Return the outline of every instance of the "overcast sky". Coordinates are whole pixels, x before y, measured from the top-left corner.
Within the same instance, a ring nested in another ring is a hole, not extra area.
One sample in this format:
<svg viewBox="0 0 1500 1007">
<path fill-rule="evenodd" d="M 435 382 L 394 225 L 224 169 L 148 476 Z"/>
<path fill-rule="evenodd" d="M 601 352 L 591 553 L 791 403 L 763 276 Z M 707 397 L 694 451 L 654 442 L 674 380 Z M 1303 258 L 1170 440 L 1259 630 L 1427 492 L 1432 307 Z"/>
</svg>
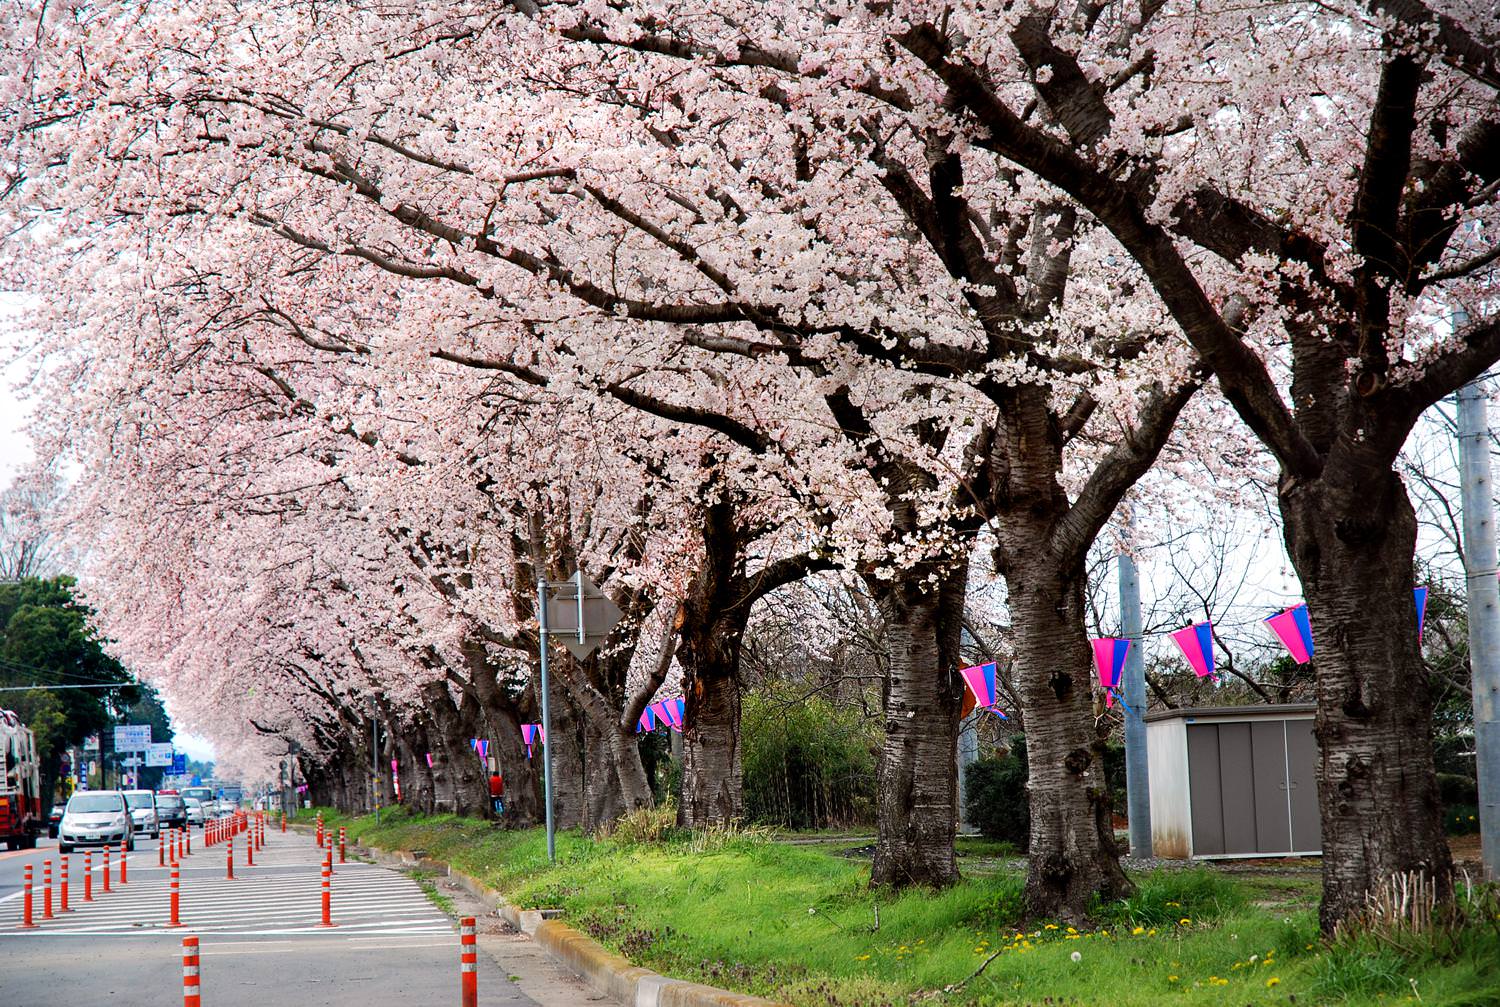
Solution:
<svg viewBox="0 0 1500 1007">
<path fill-rule="evenodd" d="M 24 363 L 15 359 L 13 355 L 22 338 L 16 327 L 17 298 L 13 295 L 0 293 L 0 345 L 0 361 L 4 366 L 0 373 L 0 491 L 8 486 L 16 475 L 32 458 L 31 443 L 24 431 L 33 403 L 22 398 L 14 387 L 25 375 Z M 186 733 L 178 733 L 175 737 L 176 747 L 198 761 L 215 760 L 214 750 L 206 739 Z"/>
</svg>

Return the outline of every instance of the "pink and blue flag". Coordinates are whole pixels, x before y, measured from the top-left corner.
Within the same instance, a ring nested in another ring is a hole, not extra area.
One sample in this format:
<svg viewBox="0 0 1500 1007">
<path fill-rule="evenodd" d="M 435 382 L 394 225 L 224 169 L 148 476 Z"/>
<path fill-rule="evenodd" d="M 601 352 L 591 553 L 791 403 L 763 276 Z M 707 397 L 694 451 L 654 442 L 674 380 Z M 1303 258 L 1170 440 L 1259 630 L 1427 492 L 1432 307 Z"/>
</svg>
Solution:
<svg viewBox="0 0 1500 1007">
<path fill-rule="evenodd" d="M 656 723 L 666 724 L 669 728 L 680 732 L 683 728 L 685 717 L 685 700 L 681 697 L 651 703 L 648 712 L 652 714 Z"/>
<path fill-rule="evenodd" d="M 1425 624 L 1425 612 L 1428 596 L 1428 586 L 1422 586 L 1414 589 L 1414 598 L 1417 610 L 1418 636 L 1420 646 Z"/>
<path fill-rule="evenodd" d="M 997 705 L 998 700 L 996 680 L 997 674 L 997 665 L 993 661 L 976 666 L 960 669 L 960 674 L 974 698 L 976 708 L 989 710 L 1003 719 L 1009 719 Z"/>
<path fill-rule="evenodd" d="M 1296 663 L 1301 664 L 1307 663 L 1313 654 L 1314 646 L 1306 604 L 1302 603 L 1263 620 L 1269 625 L 1286 648 Z"/>
<path fill-rule="evenodd" d="M 1199 679 L 1210 676 L 1217 684 L 1218 678 L 1215 669 L 1212 623 L 1205 621 L 1181 629 L 1170 634 Z"/>
<path fill-rule="evenodd" d="M 1100 638 L 1091 641 L 1095 662 L 1100 684 L 1106 691 L 1106 706 L 1112 706 L 1114 700 L 1119 699 L 1125 705 L 1118 691 L 1126 660 L 1131 644 L 1130 639 L 1112 638 Z"/>
<path fill-rule="evenodd" d="M 480 739 L 476 738 L 471 740 L 471 747 L 481 759 L 487 759 L 488 753 L 488 739 Z"/>
<path fill-rule="evenodd" d="M 527 751 L 527 757 L 531 759 L 533 752 L 533 745 L 538 741 L 545 745 L 546 741 L 545 734 L 540 724 L 521 724 L 521 730 L 523 741 Z"/>
<path fill-rule="evenodd" d="M 430 752 L 425 753 L 426 764 L 430 769 L 434 767 L 433 758 Z"/>
</svg>

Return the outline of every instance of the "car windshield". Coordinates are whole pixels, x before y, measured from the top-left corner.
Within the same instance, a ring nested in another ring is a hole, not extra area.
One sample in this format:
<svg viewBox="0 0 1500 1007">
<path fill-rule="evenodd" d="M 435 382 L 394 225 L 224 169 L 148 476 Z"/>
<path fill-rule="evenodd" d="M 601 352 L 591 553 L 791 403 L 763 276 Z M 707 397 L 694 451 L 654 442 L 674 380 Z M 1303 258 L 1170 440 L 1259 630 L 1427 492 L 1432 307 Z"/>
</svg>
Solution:
<svg viewBox="0 0 1500 1007">
<path fill-rule="evenodd" d="M 201 809 L 201 803 L 197 798 L 187 797 L 184 801 L 185 806 L 190 809 Z"/>
<path fill-rule="evenodd" d="M 67 813 L 89 813 L 116 812 L 122 810 L 122 799 L 119 794 L 96 793 L 92 794 L 78 794 L 70 798 L 66 809 Z"/>
<path fill-rule="evenodd" d="M 176 809 L 184 806 L 183 799 L 177 795 L 158 795 L 156 798 L 156 805 L 160 808 Z"/>
<path fill-rule="evenodd" d="M 125 795 L 128 805 L 132 810 L 139 809 L 148 809 L 154 807 L 153 795 L 149 792 L 132 792 Z"/>
</svg>

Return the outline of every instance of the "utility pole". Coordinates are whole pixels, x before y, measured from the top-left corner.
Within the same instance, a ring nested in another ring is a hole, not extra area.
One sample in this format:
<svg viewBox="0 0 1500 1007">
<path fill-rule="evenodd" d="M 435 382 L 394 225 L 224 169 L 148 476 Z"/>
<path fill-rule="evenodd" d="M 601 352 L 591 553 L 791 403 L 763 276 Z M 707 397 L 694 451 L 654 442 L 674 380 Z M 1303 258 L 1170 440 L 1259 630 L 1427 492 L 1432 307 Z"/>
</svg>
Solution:
<svg viewBox="0 0 1500 1007">
<path fill-rule="evenodd" d="M 380 768 L 380 758 L 378 744 L 378 722 L 373 716 L 371 725 L 372 767 L 371 790 L 376 824 L 380 824 L 381 803 L 380 796 L 381 785 Z"/>
<path fill-rule="evenodd" d="M 1457 392 L 1464 551 L 1465 557 L 1477 783 L 1478 787 L 1482 861 L 1486 877 L 1500 880 L 1500 724 L 1496 721 L 1500 703 L 1500 584 L 1497 580 L 1497 556 L 1485 383 L 1481 379 L 1464 386 Z M 1468 323 L 1467 314 L 1459 310 L 1454 317 L 1454 330 Z"/>
<path fill-rule="evenodd" d="M 1123 711 L 1130 855 L 1137 858 L 1152 856 L 1148 763 L 1144 717 L 1146 705 L 1140 594 L 1137 567 L 1133 559 L 1122 546 L 1117 557 L 1122 635 L 1131 642 L 1127 655 L 1122 684 L 1127 708 Z"/>
<path fill-rule="evenodd" d="M 537 583 L 537 610 L 539 622 L 540 696 L 541 704 L 545 818 L 547 849 L 549 862 L 556 861 L 552 769 L 552 758 L 549 692 L 547 581 L 539 572 Z M 580 618 L 580 628 L 584 621 Z"/>
</svg>

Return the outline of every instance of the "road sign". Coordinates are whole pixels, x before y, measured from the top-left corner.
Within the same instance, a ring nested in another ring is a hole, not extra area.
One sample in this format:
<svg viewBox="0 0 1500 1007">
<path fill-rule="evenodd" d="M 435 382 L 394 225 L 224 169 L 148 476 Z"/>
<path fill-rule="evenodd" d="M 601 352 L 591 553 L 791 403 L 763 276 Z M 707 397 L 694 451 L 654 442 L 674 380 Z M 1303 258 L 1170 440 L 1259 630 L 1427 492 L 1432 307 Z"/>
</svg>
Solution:
<svg viewBox="0 0 1500 1007">
<path fill-rule="evenodd" d="M 153 743 L 148 746 L 145 755 L 145 766 L 155 768 L 165 768 L 173 765 L 174 755 L 173 745 L 169 742 L 166 743 Z"/>
<path fill-rule="evenodd" d="M 126 767 L 135 768 L 143 764 L 141 757 L 133 755 L 120 760 L 120 764 Z"/>
<path fill-rule="evenodd" d="M 100 738 L 98 734 L 95 734 L 87 736 L 82 747 L 87 751 L 98 752 L 100 749 Z"/>
<path fill-rule="evenodd" d="M 172 773 L 178 775 L 184 775 L 187 771 L 187 757 L 185 753 L 174 753 L 171 768 Z"/>
<path fill-rule="evenodd" d="M 151 725 L 123 725 L 114 727 L 114 747 L 117 752 L 137 751 L 145 752 L 151 743 Z"/>
<path fill-rule="evenodd" d="M 594 583 L 586 574 L 579 570 L 566 582 L 551 584 L 547 593 L 547 629 L 549 636 L 559 640 L 578 660 L 583 660 L 603 643 L 622 616 L 622 612 Z"/>
</svg>

